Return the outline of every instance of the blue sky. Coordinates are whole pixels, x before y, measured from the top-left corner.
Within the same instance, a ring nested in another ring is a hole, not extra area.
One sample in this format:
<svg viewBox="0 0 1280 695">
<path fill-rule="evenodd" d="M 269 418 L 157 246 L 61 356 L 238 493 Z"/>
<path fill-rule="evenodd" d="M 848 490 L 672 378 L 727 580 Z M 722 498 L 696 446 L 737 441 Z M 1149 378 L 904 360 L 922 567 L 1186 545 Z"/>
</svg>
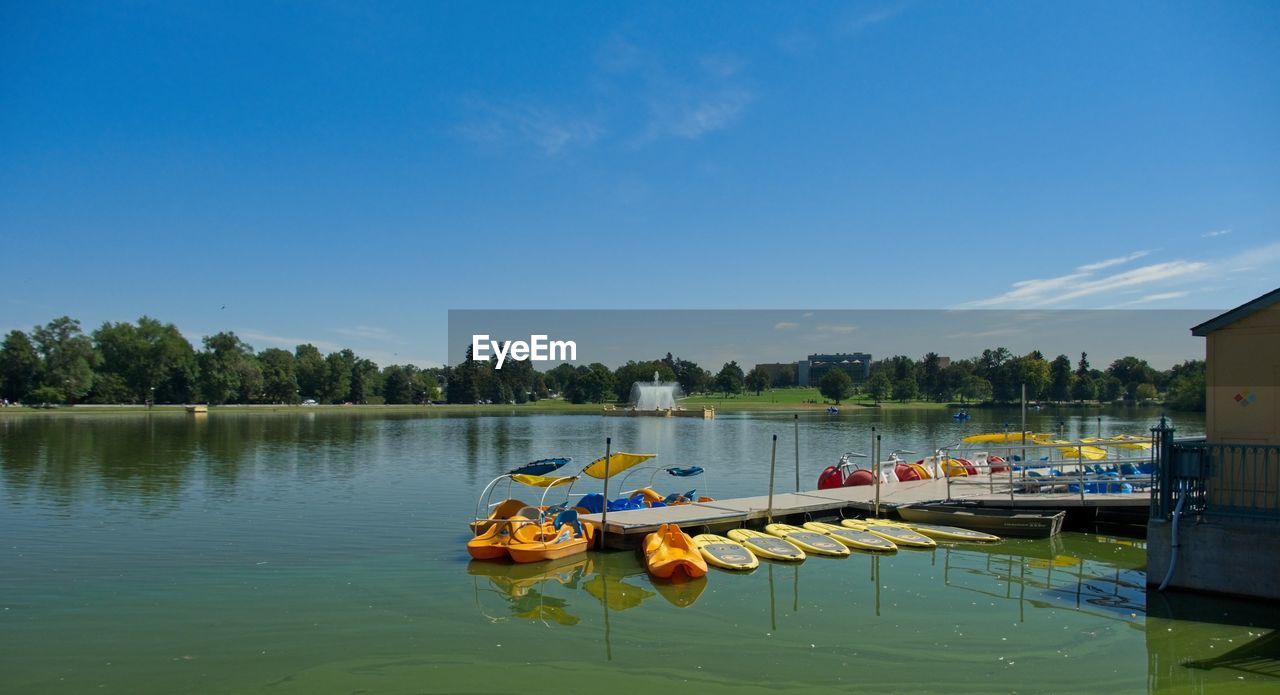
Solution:
<svg viewBox="0 0 1280 695">
<path fill-rule="evenodd" d="M 0 236 L 4 251 L 0 330 L 25 329 L 66 313 L 92 327 L 145 314 L 176 323 L 193 341 L 218 330 L 234 330 L 259 349 L 308 341 L 326 349 L 349 347 L 382 363 L 443 361 L 447 310 L 465 308 L 1231 308 L 1280 284 L 1280 3 L 880 2 L 846 3 L 129 3 L 5 3 L 0 8 Z"/>
</svg>

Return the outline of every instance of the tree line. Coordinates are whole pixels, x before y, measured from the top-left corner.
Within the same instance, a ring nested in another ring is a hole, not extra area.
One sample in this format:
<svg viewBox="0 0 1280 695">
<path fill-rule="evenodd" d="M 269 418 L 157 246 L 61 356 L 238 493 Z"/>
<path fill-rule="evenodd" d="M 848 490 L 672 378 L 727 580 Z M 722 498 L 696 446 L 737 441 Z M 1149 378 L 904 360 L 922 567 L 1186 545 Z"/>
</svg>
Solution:
<svg viewBox="0 0 1280 695">
<path fill-rule="evenodd" d="M 86 335 L 77 320 L 63 316 L 27 332 L 16 330 L 9 332 L 0 346 L 0 396 L 12 403 L 89 403 L 114 404 L 185 403 L 233 404 L 266 403 L 295 404 L 309 398 L 321 403 L 424 403 L 438 397 L 440 370 L 421 369 L 413 365 L 393 365 L 383 368 L 346 348 L 325 354 L 311 344 L 298 345 L 293 351 L 273 347 L 258 352 L 231 331 L 202 338 L 202 349 L 196 350 L 174 325 L 143 316 L 136 322 L 107 323 Z"/>
<path fill-rule="evenodd" d="M 1154 369 L 1144 360 L 1129 355 L 1115 360 L 1104 371 L 1092 367 L 1085 352 L 1074 364 L 1065 354 L 1048 361 L 1038 350 L 1017 357 L 1004 347 L 984 350 L 979 357 L 954 361 L 944 366 L 942 358 L 932 352 L 917 360 L 901 355 L 873 362 L 866 382 L 856 385 L 841 369 L 831 369 L 821 380 L 820 389 L 824 396 L 839 401 L 853 396 L 860 390 L 876 402 L 891 399 L 901 401 L 922 399 L 940 402 L 1011 403 L 1021 400 L 1023 384 L 1029 401 L 1076 402 L 1142 402 L 1163 397 L 1166 404 L 1175 409 L 1203 410 L 1205 406 L 1205 363 L 1201 360 L 1191 360 L 1162 371 Z"/>
<path fill-rule="evenodd" d="M 203 337 L 199 351 L 173 326 L 145 316 L 135 322 L 107 323 L 86 335 L 77 320 L 64 316 L 26 332 L 11 330 L 0 346 L 0 397 L 15 403 L 296 403 L 310 398 L 322 403 L 424 404 L 442 397 L 450 403 L 522 403 L 557 396 L 574 403 L 627 403 L 634 382 L 650 382 L 656 372 L 661 381 L 678 383 L 684 394 L 717 393 L 728 396 L 794 385 L 794 372 L 783 372 L 777 384 L 764 369 L 743 370 L 735 361 L 727 362 L 715 373 L 670 353 L 657 360 L 630 361 L 614 369 L 598 362 L 585 365 L 562 364 L 542 373 L 527 361 L 508 361 L 498 370 L 495 359 L 472 360 L 470 350 L 460 364 L 429 370 L 410 365 L 380 366 L 346 348 L 325 354 L 311 344 L 298 345 L 293 351 L 277 348 L 256 351 L 231 331 Z M 918 360 L 902 355 L 872 362 L 867 379 L 854 380 L 843 368 L 831 367 L 817 384 L 823 396 L 838 402 L 862 395 L 874 400 L 1017 403 L 1025 383 L 1028 400 L 1064 402 L 1135 402 L 1160 398 L 1175 409 L 1205 409 L 1205 362 L 1195 359 L 1162 371 L 1133 356 L 1121 357 L 1102 370 L 1091 367 L 1086 352 L 1074 363 L 1065 354 L 1048 361 L 1038 350 L 1019 357 L 999 346 L 976 357 L 946 362 L 933 351 Z"/>
</svg>

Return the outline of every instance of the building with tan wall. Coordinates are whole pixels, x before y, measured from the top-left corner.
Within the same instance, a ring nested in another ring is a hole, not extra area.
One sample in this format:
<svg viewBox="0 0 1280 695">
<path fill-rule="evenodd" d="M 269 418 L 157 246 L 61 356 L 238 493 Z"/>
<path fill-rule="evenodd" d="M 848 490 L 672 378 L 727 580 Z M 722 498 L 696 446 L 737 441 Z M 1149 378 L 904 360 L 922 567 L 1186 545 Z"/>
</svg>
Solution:
<svg viewBox="0 0 1280 695">
<path fill-rule="evenodd" d="M 1266 444 L 1280 444 L 1280 348 L 1280 288 L 1193 328 L 1192 335 L 1206 337 L 1206 439 L 1211 442 Z"/>
</svg>

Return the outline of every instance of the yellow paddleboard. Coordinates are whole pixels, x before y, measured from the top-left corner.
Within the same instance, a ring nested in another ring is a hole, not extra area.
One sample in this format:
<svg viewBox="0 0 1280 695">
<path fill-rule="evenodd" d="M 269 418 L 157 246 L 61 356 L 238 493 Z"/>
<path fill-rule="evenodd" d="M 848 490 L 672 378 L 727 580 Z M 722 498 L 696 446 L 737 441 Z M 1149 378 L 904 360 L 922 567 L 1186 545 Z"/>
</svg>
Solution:
<svg viewBox="0 0 1280 695">
<path fill-rule="evenodd" d="M 731 529 L 727 534 L 729 538 L 740 543 L 756 556 L 762 558 L 780 561 L 795 562 L 803 561 L 806 557 L 805 553 L 798 547 L 782 539 L 749 529 Z"/>
<path fill-rule="evenodd" d="M 866 520 L 842 519 L 841 525 L 852 529 L 866 531 L 891 541 L 900 547 L 931 548 L 936 547 L 936 542 L 932 539 L 910 529 L 892 524 L 881 523 L 877 520 Z"/>
<path fill-rule="evenodd" d="M 693 543 L 703 557 L 709 564 L 723 569 L 736 570 L 750 570 L 758 567 L 758 559 L 745 546 L 738 542 L 715 534 L 701 534 L 693 536 Z"/>
<path fill-rule="evenodd" d="M 952 526 L 916 523 L 912 522 L 880 520 L 880 523 L 903 527 L 937 540 L 963 542 L 989 543 L 1002 541 L 1001 537 L 979 531 Z"/>
<path fill-rule="evenodd" d="M 834 525 L 829 523 L 817 522 L 807 522 L 802 526 L 808 530 L 826 535 L 852 549 L 866 551 L 889 552 L 895 552 L 897 547 L 892 541 L 869 532 Z"/>
<path fill-rule="evenodd" d="M 826 535 L 787 524 L 776 523 L 766 525 L 765 529 L 767 533 L 784 539 L 809 553 L 834 557 L 844 557 L 850 555 L 850 550 L 845 545 Z"/>
</svg>

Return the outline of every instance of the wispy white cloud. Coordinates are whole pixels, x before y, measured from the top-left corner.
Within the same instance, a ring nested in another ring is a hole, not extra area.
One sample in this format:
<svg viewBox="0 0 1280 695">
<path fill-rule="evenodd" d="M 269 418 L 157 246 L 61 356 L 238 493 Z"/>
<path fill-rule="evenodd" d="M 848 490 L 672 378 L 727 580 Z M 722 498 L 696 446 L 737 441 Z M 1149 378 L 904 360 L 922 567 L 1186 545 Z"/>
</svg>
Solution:
<svg viewBox="0 0 1280 695">
<path fill-rule="evenodd" d="M 1231 233 L 1232 229 L 1220 229 L 1207 232 L 1201 235 L 1202 238 L 1211 238 L 1226 235 Z"/>
<path fill-rule="evenodd" d="M 797 328 L 799 324 L 792 322 L 787 322 L 779 322 L 775 324 L 774 329 L 780 331 L 791 330 Z"/>
<path fill-rule="evenodd" d="M 818 333 L 845 335 L 850 334 L 857 330 L 857 325 L 841 324 L 818 324 L 817 329 Z"/>
<path fill-rule="evenodd" d="M 1280 267 L 1280 242 L 1246 250 L 1224 258 L 1200 260 L 1177 259 L 1142 265 L 1119 272 L 1107 270 L 1149 254 L 1142 252 L 1082 265 L 1073 272 L 1055 277 L 1018 281 L 1007 291 L 998 295 L 961 304 L 956 308 L 967 309 L 990 307 L 1055 307 L 1067 304 L 1079 305 L 1083 299 L 1093 306 L 1110 308 L 1154 303 L 1192 296 L 1192 288 L 1198 297 L 1205 293 L 1203 286 L 1206 280 L 1214 280 L 1218 286 L 1214 291 L 1227 291 L 1233 286 L 1249 284 L 1251 288 L 1269 277 L 1275 278 L 1275 268 Z"/>
<path fill-rule="evenodd" d="M 456 127 L 455 132 L 462 137 L 478 144 L 501 147 L 519 144 L 530 144 L 549 156 L 559 155 L 572 148 L 591 146 L 602 136 L 603 129 L 597 119 L 560 111 L 534 103 L 497 103 L 484 100 L 472 99 L 465 103 L 472 115 Z"/>
<path fill-rule="evenodd" d="M 663 140 L 696 140 L 734 125 L 757 96 L 744 74 L 746 63 L 737 53 L 718 52 L 682 57 L 678 60 L 641 47 L 616 34 L 602 43 L 593 63 L 584 68 L 579 99 L 569 104 L 534 98 L 511 99 L 471 98 L 461 101 L 465 114 L 453 131 L 457 136 L 483 146 L 500 148 L 518 144 L 530 145 L 551 157 L 611 140 L 639 147 Z"/>
<path fill-rule="evenodd" d="M 910 2 L 898 2 L 883 6 L 851 16 L 839 25 L 840 32 L 846 34 L 854 34 L 874 25 L 890 20 L 909 8 Z"/>
<path fill-rule="evenodd" d="M 1077 270 L 1087 272 L 1095 271 L 1114 266 L 1124 264 L 1149 255 L 1150 251 L 1142 250 L 1130 254 L 1125 256 L 1113 258 L 1078 266 Z"/>
<path fill-rule="evenodd" d="M 1188 295 L 1189 291 L 1172 291 L 1149 294 L 1136 299 L 1111 305 L 1105 308 L 1110 309 L 1114 309 L 1141 305 L 1181 298 Z"/>
</svg>

